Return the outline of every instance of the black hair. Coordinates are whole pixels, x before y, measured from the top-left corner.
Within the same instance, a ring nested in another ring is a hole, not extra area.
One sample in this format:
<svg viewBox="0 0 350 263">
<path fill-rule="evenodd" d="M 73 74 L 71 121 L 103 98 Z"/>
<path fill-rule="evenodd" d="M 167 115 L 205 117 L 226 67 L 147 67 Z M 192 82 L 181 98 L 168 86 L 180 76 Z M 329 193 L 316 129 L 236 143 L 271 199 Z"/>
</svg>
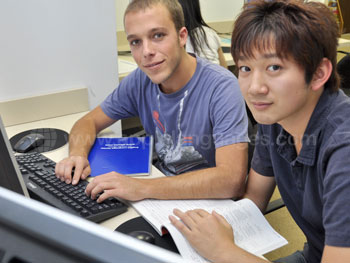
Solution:
<svg viewBox="0 0 350 263">
<path fill-rule="evenodd" d="M 308 85 L 312 80 L 315 73 L 323 58 L 327 58 L 332 64 L 333 69 L 330 77 L 325 84 L 325 88 L 335 92 L 339 87 L 339 77 L 336 70 L 337 58 L 337 48 L 339 33 L 339 28 L 334 16 L 328 7 L 321 3 L 315 2 L 306 2 L 294 0 L 276 0 L 272 1 L 260 0 L 254 0 L 245 5 L 243 10 L 235 22 L 231 40 L 231 53 L 236 64 L 242 55 L 249 58 L 254 57 L 254 50 L 267 50 L 272 47 L 275 48 L 277 56 L 281 58 L 292 58 L 301 68 L 305 70 L 305 81 Z"/>
<path fill-rule="evenodd" d="M 185 21 L 185 25 L 188 31 L 188 33 L 194 52 L 194 53 L 198 53 L 203 50 L 203 45 L 200 41 L 202 35 L 204 40 L 205 44 L 208 48 L 211 48 L 208 43 L 207 36 L 203 28 L 204 26 L 210 28 L 210 27 L 203 19 L 201 13 L 200 5 L 199 0 L 178 0 L 182 7 L 184 15 Z M 206 52 L 201 52 L 204 54 Z M 194 29 L 198 28 L 198 30 Z"/>
</svg>

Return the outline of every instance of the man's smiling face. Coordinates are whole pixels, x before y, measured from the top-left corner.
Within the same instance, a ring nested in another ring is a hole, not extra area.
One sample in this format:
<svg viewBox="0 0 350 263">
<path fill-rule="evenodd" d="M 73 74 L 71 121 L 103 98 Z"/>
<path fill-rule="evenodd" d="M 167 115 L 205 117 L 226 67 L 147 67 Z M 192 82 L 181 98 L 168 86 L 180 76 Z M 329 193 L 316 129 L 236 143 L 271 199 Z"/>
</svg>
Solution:
<svg viewBox="0 0 350 263">
<path fill-rule="evenodd" d="M 134 59 L 142 71 L 155 83 L 160 84 L 165 82 L 173 77 L 181 61 L 181 53 L 186 42 L 187 36 L 184 38 L 176 30 L 174 23 L 171 18 L 169 11 L 161 3 L 142 10 L 133 11 L 126 14 L 125 19 L 125 28 L 128 40 Z"/>
</svg>

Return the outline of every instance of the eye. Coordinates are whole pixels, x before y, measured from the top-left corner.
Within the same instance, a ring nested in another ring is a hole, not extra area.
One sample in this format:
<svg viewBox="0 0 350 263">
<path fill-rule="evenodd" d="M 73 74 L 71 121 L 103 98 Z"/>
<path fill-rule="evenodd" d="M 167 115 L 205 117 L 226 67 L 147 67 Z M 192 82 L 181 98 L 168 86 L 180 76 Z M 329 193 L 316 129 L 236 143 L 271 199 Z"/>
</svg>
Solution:
<svg viewBox="0 0 350 263">
<path fill-rule="evenodd" d="M 244 72 L 250 72 L 250 68 L 246 66 L 240 66 L 239 69 L 239 71 Z"/>
<path fill-rule="evenodd" d="M 268 70 L 273 72 L 276 71 L 280 70 L 281 68 L 281 66 L 277 65 L 272 65 L 267 68 Z"/>
<path fill-rule="evenodd" d="M 137 46 L 140 42 L 140 40 L 132 40 L 129 42 L 130 46 Z"/>
<path fill-rule="evenodd" d="M 154 34 L 153 38 L 156 39 L 160 39 L 164 37 L 166 35 L 163 33 L 158 33 Z"/>
</svg>

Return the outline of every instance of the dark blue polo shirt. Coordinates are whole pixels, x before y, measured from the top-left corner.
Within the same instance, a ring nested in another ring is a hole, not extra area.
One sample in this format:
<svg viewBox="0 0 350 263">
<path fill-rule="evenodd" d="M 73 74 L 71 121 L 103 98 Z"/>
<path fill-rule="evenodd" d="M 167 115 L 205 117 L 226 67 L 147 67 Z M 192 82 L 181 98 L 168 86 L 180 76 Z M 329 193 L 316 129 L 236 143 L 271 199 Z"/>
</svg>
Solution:
<svg viewBox="0 0 350 263">
<path fill-rule="evenodd" d="M 350 99 L 341 91 L 331 94 L 324 90 L 307 126 L 303 139 L 303 144 L 299 154 L 297 156 L 292 136 L 278 124 L 270 125 L 259 125 L 254 154 L 251 167 L 258 173 L 265 176 L 274 176 L 280 192 L 286 206 L 294 219 L 306 236 L 310 248 L 305 253 L 309 262 L 320 262 L 325 244 L 331 246 L 350 247 Z"/>
</svg>

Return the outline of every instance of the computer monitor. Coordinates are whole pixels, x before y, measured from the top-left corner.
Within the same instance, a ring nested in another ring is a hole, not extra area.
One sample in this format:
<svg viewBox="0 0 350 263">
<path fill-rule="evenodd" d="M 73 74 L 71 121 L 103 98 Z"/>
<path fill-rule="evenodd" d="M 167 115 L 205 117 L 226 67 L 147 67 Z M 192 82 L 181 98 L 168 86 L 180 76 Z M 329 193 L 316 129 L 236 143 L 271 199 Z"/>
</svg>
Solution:
<svg viewBox="0 0 350 263">
<path fill-rule="evenodd" d="M 117 232 L 112 232 L 96 224 L 67 213 L 45 204 L 25 197 L 17 193 L 4 188 L 0 186 L 0 205 L 1 209 L 0 218 L 0 262 L 18 262 L 25 263 L 29 262 L 33 263 L 38 262 L 62 263 L 81 262 L 130 262 L 147 263 L 170 262 L 185 262 L 180 255 Z"/>
<path fill-rule="evenodd" d="M 22 176 L 19 170 L 17 163 L 13 154 L 13 151 L 7 136 L 4 125 L 0 115 L 0 186 L 1 186 L 26 196 L 29 197 L 29 193 L 28 192 Z"/>
</svg>

